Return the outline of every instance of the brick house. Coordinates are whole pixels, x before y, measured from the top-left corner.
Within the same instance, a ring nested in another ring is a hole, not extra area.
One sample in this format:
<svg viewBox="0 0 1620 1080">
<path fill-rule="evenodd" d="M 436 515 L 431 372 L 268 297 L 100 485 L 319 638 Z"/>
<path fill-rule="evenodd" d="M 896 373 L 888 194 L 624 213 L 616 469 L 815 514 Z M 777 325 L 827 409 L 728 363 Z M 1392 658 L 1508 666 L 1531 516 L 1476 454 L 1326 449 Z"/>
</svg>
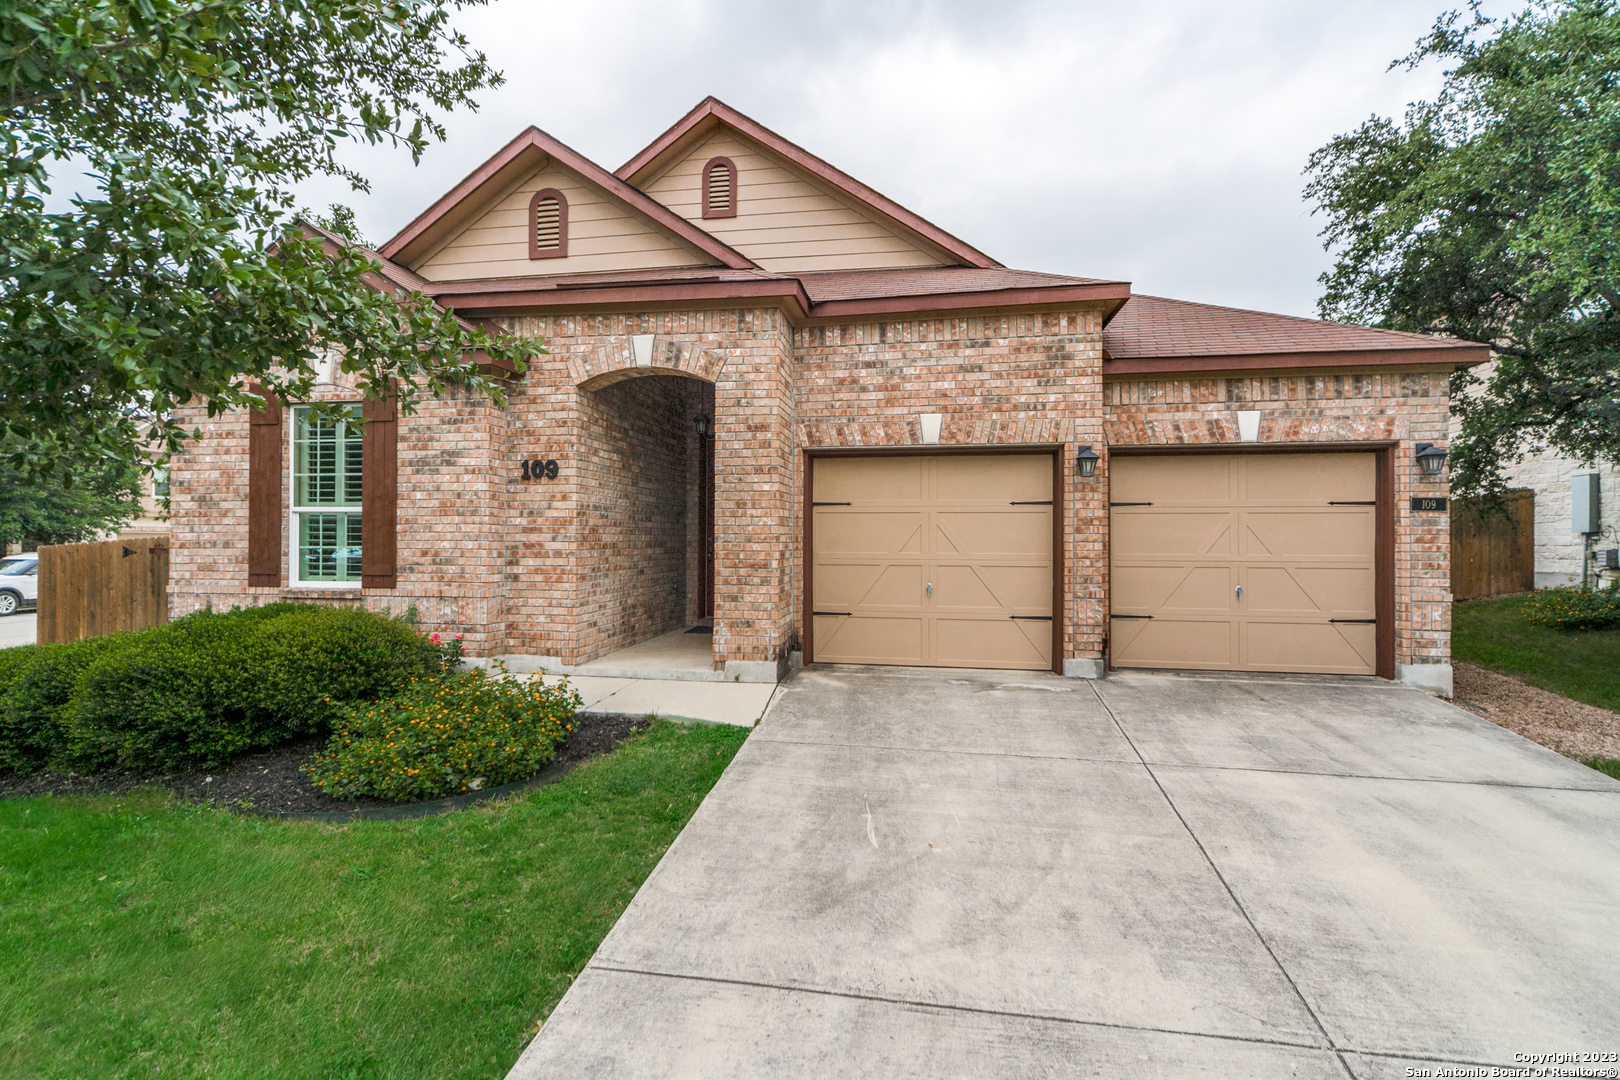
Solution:
<svg viewBox="0 0 1620 1080">
<path fill-rule="evenodd" d="M 1445 474 L 1423 474 L 1415 452 L 1447 435 L 1449 371 L 1487 359 L 1482 346 L 1132 294 L 1128 283 L 1012 270 L 712 98 L 612 173 L 531 127 L 378 250 L 387 277 L 466 317 L 545 338 L 549 352 L 512 380 L 506 408 L 470 396 L 431 399 L 409 418 L 333 383 L 322 396 L 356 402 L 371 424 L 326 425 L 290 404 L 264 413 L 184 417 L 204 435 L 171 469 L 173 612 L 294 598 L 418 612 L 426 625 L 465 633 L 470 654 L 565 671 L 693 626 L 704 678 L 776 681 L 792 661 L 1040 669 L 1087 678 L 1124 666 L 1383 675 L 1449 694 L 1448 517 L 1416 500 L 1445 498 Z"/>
</svg>

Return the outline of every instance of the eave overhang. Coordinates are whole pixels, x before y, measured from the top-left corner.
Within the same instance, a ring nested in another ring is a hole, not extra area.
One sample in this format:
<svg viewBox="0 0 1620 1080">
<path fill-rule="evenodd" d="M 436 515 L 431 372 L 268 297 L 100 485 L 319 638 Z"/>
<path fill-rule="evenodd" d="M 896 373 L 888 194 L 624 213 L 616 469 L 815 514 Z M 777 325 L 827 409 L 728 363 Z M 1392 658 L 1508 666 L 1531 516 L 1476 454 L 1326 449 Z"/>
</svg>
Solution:
<svg viewBox="0 0 1620 1080">
<path fill-rule="evenodd" d="M 1067 307 L 1100 305 L 1107 316 L 1124 304 L 1130 294 L 1128 283 L 1107 283 L 838 300 L 813 304 L 800 281 L 786 277 L 746 281 L 697 282 L 689 281 L 645 283 L 599 282 L 572 284 L 565 281 L 527 282 L 509 280 L 438 283 L 428 291 L 439 304 L 466 315 L 511 314 L 526 311 L 593 311 L 670 306 L 734 308 L 743 305 L 780 305 L 794 324 L 864 321 L 888 317 L 906 318 L 1022 310 L 1053 310 Z"/>
<path fill-rule="evenodd" d="M 1105 357 L 1102 370 L 1104 378 L 1130 375 L 1292 372 L 1329 369 L 1408 368 L 1462 368 L 1489 362 L 1491 351 L 1488 346 L 1465 342 L 1444 342 L 1429 346 L 1382 349 L 1348 350 L 1323 350 L 1153 357 Z"/>
</svg>

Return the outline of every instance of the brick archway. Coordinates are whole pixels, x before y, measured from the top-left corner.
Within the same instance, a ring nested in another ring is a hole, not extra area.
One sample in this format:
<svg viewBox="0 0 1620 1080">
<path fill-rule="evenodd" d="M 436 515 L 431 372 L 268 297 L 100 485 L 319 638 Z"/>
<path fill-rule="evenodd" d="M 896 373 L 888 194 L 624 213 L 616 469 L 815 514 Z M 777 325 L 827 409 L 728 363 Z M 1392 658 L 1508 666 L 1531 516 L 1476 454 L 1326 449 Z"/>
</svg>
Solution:
<svg viewBox="0 0 1620 1080">
<path fill-rule="evenodd" d="M 654 338 L 644 363 L 637 363 L 636 350 L 630 340 L 609 344 L 587 352 L 572 353 L 567 356 L 567 364 L 575 386 L 584 390 L 595 390 L 626 379 L 651 375 L 667 375 L 696 379 L 712 384 L 717 383 L 725 364 L 725 356 L 690 343 L 658 336 Z"/>
</svg>

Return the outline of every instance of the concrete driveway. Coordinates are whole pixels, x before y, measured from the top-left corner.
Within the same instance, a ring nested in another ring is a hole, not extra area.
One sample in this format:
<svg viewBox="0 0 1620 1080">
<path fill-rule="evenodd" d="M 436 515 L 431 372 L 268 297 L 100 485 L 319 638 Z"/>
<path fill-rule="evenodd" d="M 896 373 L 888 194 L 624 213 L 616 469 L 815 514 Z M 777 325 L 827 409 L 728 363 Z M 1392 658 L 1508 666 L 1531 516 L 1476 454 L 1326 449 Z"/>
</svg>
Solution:
<svg viewBox="0 0 1620 1080">
<path fill-rule="evenodd" d="M 1513 1066 L 1522 1054 L 1620 1051 L 1620 784 L 1418 691 L 1372 680 L 1117 674 L 1099 684 L 1016 673 L 835 669 L 806 671 L 790 683 L 513 1070 L 511 1077 L 1398 1077 L 1445 1065 Z"/>
</svg>

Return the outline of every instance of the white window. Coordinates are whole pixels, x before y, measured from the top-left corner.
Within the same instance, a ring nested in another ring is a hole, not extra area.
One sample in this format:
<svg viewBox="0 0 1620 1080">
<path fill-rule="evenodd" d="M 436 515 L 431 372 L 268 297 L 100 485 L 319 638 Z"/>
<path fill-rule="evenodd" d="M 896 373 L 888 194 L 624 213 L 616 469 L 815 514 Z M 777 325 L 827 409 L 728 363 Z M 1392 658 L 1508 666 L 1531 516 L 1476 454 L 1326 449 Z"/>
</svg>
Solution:
<svg viewBox="0 0 1620 1080">
<path fill-rule="evenodd" d="M 292 428 L 292 483 L 291 488 L 292 582 L 299 586 L 360 587 L 361 580 L 362 425 L 325 418 L 307 406 L 294 409 Z M 358 405 L 348 407 L 349 414 L 359 416 Z"/>
</svg>

